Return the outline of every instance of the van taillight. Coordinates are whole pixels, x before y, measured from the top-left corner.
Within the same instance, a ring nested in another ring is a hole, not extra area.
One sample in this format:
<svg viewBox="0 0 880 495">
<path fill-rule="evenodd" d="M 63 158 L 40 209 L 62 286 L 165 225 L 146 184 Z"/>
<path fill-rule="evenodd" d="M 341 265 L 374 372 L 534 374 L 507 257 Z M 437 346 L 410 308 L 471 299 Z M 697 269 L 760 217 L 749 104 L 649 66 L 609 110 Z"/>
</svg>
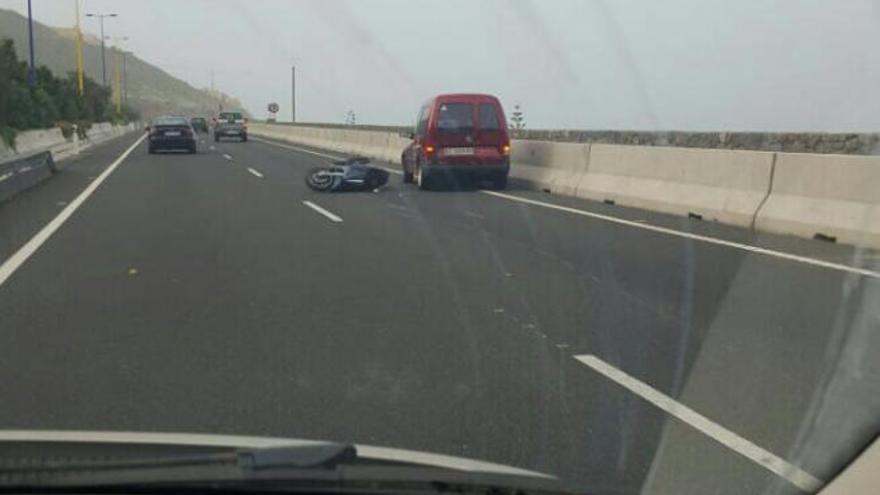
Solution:
<svg viewBox="0 0 880 495">
<path fill-rule="evenodd" d="M 510 145 L 508 144 L 503 144 L 501 148 L 501 153 L 506 156 L 510 155 L 511 149 Z"/>
<path fill-rule="evenodd" d="M 435 151 L 435 147 L 432 145 L 426 145 L 424 148 L 425 153 L 426 155 L 430 155 L 434 153 Z"/>
</svg>

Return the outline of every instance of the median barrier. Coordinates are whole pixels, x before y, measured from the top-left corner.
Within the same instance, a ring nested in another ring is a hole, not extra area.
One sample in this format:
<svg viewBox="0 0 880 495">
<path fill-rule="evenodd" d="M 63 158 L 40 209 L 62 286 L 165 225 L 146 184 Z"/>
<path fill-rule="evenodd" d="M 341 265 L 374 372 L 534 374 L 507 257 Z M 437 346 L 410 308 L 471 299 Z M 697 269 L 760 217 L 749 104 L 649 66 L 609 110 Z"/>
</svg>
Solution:
<svg viewBox="0 0 880 495">
<path fill-rule="evenodd" d="M 530 140 L 512 140 L 511 176 L 554 193 L 666 213 L 693 217 L 767 231 L 830 239 L 880 248 L 880 158 L 846 155 L 783 153 L 760 151 L 622 145 Z M 326 126 L 253 124 L 252 134 L 345 154 L 358 154 L 399 165 L 401 152 L 411 141 L 390 130 Z"/>
<path fill-rule="evenodd" d="M 7 200 L 16 194 L 29 188 L 49 178 L 55 169 L 55 165 L 50 151 L 42 151 L 6 159 L 0 162 L 0 202 Z"/>
<path fill-rule="evenodd" d="M 578 182 L 582 176 L 586 173 L 589 161 L 590 144 L 572 143 L 563 143 L 544 141 L 513 140 L 511 144 L 511 177 L 525 181 L 532 184 L 541 189 L 564 195 L 575 195 Z"/>
<path fill-rule="evenodd" d="M 589 166 L 576 187 L 576 196 L 598 201 L 612 201 L 616 204 L 673 214 L 695 216 L 703 219 L 750 227 L 758 208 L 768 195 L 774 154 L 769 152 L 650 147 L 593 144 L 590 149 Z"/>
<path fill-rule="evenodd" d="M 756 216 L 755 228 L 762 230 L 837 241 L 850 244 L 880 248 L 880 157 L 863 156 L 778 153 L 769 197 Z"/>
</svg>

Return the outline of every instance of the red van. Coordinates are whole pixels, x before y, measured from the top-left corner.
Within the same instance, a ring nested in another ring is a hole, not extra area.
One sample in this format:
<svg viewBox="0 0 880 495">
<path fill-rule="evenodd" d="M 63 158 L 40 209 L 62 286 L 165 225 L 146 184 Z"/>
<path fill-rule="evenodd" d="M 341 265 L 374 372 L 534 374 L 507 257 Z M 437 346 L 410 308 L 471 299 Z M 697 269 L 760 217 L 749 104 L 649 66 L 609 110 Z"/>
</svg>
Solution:
<svg viewBox="0 0 880 495">
<path fill-rule="evenodd" d="M 436 96 L 427 101 L 421 108 L 417 117 L 414 131 L 400 134 L 414 140 L 403 152 L 401 158 L 405 183 L 416 182 L 420 189 L 428 189 L 440 177 L 460 176 L 476 180 L 490 181 L 495 189 L 506 188 L 510 165 L 510 143 L 505 115 L 498 99 L 494 96 L 481 94 L 447 94 Z"/>
</svg>

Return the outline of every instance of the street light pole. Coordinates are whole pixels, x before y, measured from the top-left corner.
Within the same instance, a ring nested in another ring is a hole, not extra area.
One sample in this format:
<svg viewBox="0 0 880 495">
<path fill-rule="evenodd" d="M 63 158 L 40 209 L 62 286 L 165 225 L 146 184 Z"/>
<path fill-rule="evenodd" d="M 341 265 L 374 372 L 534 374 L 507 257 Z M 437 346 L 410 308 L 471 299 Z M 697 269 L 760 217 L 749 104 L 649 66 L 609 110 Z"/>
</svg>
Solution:
<svg viewBox="0 0 880 495">
<path fill-rule="evenodd" d="M 104 29 L 104 17 L 117 17 L 117 14 L 113 13 L 105 14 L 95 14 L 87 13 L 86 16 L 89 17 L 96 17 L 100 19 L 101 42 L 102 75 L 102 82 L 104 87 L 107 87 L 106 72 L 105 40 Z"/>
<path fill-rule="evenodd" d="M 75 4 L 75 8 L 76 22 L 75 26 L 76 48 L 77 81 L 77 93 L 81 98 L 84 94 L 84 66 L 82 40 L 82 33 L 80 23 L 80 10 L 79 6 L 80 0 L 74 0 Z"/>
<path fill-rule="evenodd" d="M 125 53 L 121 48 L 121 43 L 129 40 L 129 37 L 123 36 L 111 37 L 109 36 L 105 39 L 113 41 L 114 59 L 114 82 L 115 89 L 114 100 L 116 104 L 116 110 L 117 114 L 121 114 L 126 91 L 125 87 L 126 83 L 125 72 L 125 62 L 126 58 Z"/>
<path fill-rule="evenodd" d="M 31 0 L 28 0 L 28 27 L 29 49 L 29 59 L 28 80 L 29 86 L 34 86 L 36 83 L 36 74 L 34 48 L 32 11 Z"/>
<path fill-rule="evenodd" d="M 296 65 L 290 67 L 290 121 L 296 123 Z"/>
<path fill-rule="evenodd" d="M 124 50 L 122 53 L 122 61 L 123 61 L 122 65 L 123 73 L 122 77 L 123 81 L 123 104 L 127 106 L 127 72 L 126 68 L 127 64 L 127 54 Z"/>
</svg>

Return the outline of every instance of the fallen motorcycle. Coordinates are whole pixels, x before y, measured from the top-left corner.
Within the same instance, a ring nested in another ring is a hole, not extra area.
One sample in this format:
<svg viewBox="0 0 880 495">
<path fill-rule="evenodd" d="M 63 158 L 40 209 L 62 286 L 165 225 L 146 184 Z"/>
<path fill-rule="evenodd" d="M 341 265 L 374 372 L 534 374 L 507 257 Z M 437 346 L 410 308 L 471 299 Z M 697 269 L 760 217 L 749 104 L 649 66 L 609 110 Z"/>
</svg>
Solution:
<svg viewBox="0 0 880 495">
<path fill-rule="evenodd" d="M 386 184 L 390 175 L 388 171 L 371 165 L 368 158 L 359 156 L 333 162 L 331 167 L 316 167 L 309 170 L 305 179 L 306 184 L 310 189 L 321 192 L 373 190 Z"/>
</svg>

